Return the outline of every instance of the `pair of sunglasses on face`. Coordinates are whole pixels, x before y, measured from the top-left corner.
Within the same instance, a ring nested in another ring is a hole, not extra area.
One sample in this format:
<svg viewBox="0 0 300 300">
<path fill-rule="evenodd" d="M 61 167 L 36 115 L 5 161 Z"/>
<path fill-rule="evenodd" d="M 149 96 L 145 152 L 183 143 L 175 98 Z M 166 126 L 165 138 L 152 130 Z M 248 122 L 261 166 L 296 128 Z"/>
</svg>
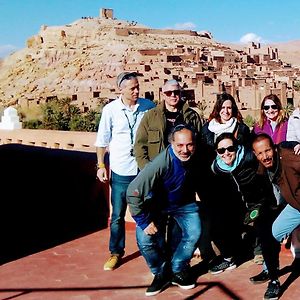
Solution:
<svg viewBox="0 0 300 300">
<path fill-rule="evenodd" d="M 275 103 L 274 105 L 265 105 L 264 104 L 263 109 L 267 111 L 268 110 L 271 108 L 274 110 L 278 109 L 278 107 Z"/>
<path fill-rule="evenodd" d="M 228 152 L 232 152 L 231 153 L 236 151 L 236 147 L 233 145 L 227 147 L 226 148 L 222 147 L 223 148 L 218 148 L 216 149 L 217 153 L 221 155 L 225 153 L 227 149 Z"/>
<path fill-rule="evenodd" d="M 179 96 L 180 94 L 180 90 L 174 90 L 170 91 L 165 91 L 164 94 L 169 97 L 173 94 L 175 95 L 173 96 Z"/>
</svg>

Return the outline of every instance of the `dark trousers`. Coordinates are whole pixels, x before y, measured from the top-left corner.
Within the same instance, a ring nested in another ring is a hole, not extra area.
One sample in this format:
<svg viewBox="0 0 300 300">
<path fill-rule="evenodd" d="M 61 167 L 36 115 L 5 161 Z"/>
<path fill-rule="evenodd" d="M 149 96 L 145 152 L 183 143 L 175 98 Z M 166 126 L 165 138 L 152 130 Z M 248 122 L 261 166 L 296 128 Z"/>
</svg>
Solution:
<svg viewBox="0 0 300 300">
<path fill-rule="evenodd" d="M 211 233 L 212 239 L 215 244 L 219 250 L 221 255 L 226 258 L 243 256 L 244 252 L 242 240 L 242 234 L 244 226 L 243 224 L 244 208 L 243 204 L 241 200 L 230 203 L 229 199 L 225 199 L 224 203 L 226 203 L 229 205 L 221 205 L 217 206 L 213 209 L 211 213 Z"/>
<path fill-rule="evenodd" d="M 280 213 L 281 209 L 277 208 L 278 209 L 272 209 L 268 207 L 263 207 L 261 214 L 255 222 L 254 225 L 261 243 L 262 252 L 266 266 L 268 270 L 270 279 L 273 280 L 278 279 L 279 261 L 280 243 L 273 237 L 272 232 L 272 225 L 274 221 Z"/>
</svg>

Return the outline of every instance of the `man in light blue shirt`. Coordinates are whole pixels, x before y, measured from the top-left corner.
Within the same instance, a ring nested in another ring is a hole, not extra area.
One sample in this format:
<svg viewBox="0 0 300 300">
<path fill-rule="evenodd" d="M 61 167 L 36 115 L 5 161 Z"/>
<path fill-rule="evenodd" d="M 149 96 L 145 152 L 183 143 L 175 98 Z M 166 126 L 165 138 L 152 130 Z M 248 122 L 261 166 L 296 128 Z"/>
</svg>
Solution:
<svg viewBox="0 0 300 300">
<path fill-rule="evenodd" d="M 111 196 L 112 210 L 110 226 L 110 238 L 109 249 L 112 255 L 104 265 L 104 270 L 114 270 L 120 263 L 121 258 L 124 254 L 125 246 L 125 215 L 127 206 L 126 199 L 126 191 L 129 184 L 135 177 L 138 173 L 138 169 L 134 154 L 133 148 L 136 132 L 144 113 L 155 106 L 153 102 L 147 99 L 139 98 L 139 85 L 136 73 L 130 72 L 123 72 L 117 76 L 117 85 L 120 90 L 121 94 L 117 99 L 106 105 L 103 109 L 95 144 L 97 153 L 98 165 L 97 175 L 100 181 L 104 183 L 108 183 L 108 176 L 104 161 L 105 152 L 109 150 L 109 160 L 111 172 Z"/>
</svg>

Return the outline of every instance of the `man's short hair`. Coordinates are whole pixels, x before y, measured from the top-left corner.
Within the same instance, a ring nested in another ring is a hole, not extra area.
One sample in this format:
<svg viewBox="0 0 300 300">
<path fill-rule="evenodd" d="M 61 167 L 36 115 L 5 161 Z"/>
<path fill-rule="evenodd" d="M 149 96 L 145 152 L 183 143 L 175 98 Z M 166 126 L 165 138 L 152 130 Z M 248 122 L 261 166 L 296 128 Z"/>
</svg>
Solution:
<svg viewBox="0 0 300 300">
<path fill-rule="evenodd" d="M 192 126 L 188 124 L 179 124 L 174 127 L 173 128 L 170 133 L 168 137 L 168 140 L 170 144 L 173 140 L 174 142 L 174 137 L 175 133 L 184 130 L 182 129 L 186 129 L 190 131 L 191 131 L 192 135 L 192 140 L 195 141 L 196 139 L 196 135 L 197 135 L 196 131 L 193 126 Z"/>
<path fill-rule="evenodd" d="M 136 79 L 137 77 L 137 73 L 135 72 L 124 72 L 120 73 L 117 77 L 116 84 L 117 82 L 117 87 L 120 88 L 123 81 L 126 80 Z"/>
<path fill-rule="evenodd" d="M 174 79 L 173 79 L 166 81 L 162 87 L 162 92 L 164 92 L 169 91 L 168 87 L 171 86 L 177 86 L 178 90 L 181 90 L 181 87 L 178 81 Z"/>
<path fill-rule="evenodd" d="M 256 135 L 255 135 L 253 139 L 252 140 L 252 149 L 255 142 L 256 143 L 261 141 L 265 139 L 267 139 L 269 142 L 270 145 L 274 150 L 275 146 L 275 145 L 272 139 L 268 134 L 264 133 L 260 133 Z"/>
</svg>

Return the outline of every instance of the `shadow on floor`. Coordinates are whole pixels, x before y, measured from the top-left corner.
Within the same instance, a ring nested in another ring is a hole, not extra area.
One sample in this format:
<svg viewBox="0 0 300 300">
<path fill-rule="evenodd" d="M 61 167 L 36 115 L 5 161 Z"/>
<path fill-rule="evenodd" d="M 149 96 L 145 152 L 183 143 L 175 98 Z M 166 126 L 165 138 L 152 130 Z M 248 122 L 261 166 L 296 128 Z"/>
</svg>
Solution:
<svg viewBox="0 0 300 300">
<path fill-rule="evenodd" d="M 96 177 L 96 154 L 76 151 L 72 151 L 14 144 L 0 145 L 0 162 L 1 170 L 0 174 L 1 194 L 0 209 L 1 213 L 0 224 L 0 264 L 37 252 L 106 227 L 108 222 L 108 214 L 107 191 Z"/>
<path fill-rule="evenodd" d="M 117 287 L 119 286 L 87 287 L 78 287 L 74 288 L 74 287 L 70 288 L 66 287 L 60 288 L 32 288 L 34 289 L 27 288 L 21 289 L 23 288 L 9 289 L 0 289 L 0 293 L 16 293 L 15 295 L 4 298 L 3 300 L 8 300 L 20 297 L 20 296 L 32 293 L 39 292 L 47 292 L 51 293 L 56 292 L 76 291 L 80 292 L 85 291 L 107 291 L 111 290 L 113 291 L 120 290 L 141 289 L 145 289 L 149 286 L 143 286 L 145 285 L 140 286 L 134 285 L 136 286 Z M 198 297 L 211 289 L 215 288 L 220 289 L 222 293 L 234 300 L 240 300 L 242 299 L 220 282 L 202 282 L 196 286 L 204 286 L 200 291 L 196 291 L 193 295 L 183 298 L 186 300 L 190 300 L 200 298 Z"/>
</svg>

